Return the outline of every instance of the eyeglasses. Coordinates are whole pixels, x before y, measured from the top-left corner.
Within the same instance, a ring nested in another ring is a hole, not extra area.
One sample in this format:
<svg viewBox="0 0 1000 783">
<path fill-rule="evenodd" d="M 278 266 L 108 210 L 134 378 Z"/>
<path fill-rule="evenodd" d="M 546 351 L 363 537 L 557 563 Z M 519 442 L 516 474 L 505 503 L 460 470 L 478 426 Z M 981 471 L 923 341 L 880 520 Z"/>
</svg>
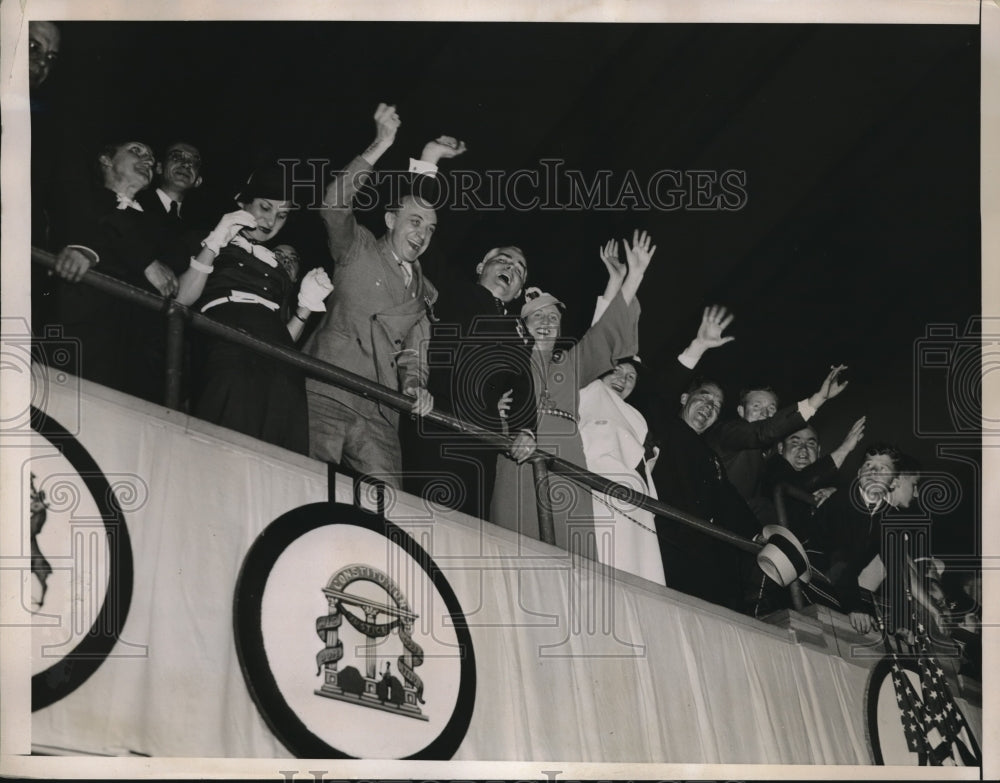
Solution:
<svg viewBox="0 0 1000 783">
<path fill-rule="evenodd" d="M 189 153 L 179 150 L 170 150 L 166 156 L 167 160 L 176 163 L 185 163 L 195 167 L 200 167 L 201 159 L 199 155 Z"/>
</svg>

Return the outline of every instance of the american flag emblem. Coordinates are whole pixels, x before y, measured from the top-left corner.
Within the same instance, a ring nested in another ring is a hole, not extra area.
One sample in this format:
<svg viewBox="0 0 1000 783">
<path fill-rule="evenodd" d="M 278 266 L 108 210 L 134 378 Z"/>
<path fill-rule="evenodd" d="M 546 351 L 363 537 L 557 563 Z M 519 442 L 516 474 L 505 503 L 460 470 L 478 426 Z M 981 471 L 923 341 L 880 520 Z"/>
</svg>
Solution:
<svg viewBox="0 0 1000 783">
<path fill-rule="evenodd" d="M 898 656 L 893 655 L 890 671 L 908 750 L 918 755 L 920 766 L 939 766 L 948 765 L 978 766 L 981 762 L 976 744 L 972 741 L 969 727 L 954 699 L 944 671 L 936 657 L 928 653 L 927 634 L 922 634 L 916 666 L 920 690 L 919 694 L 909 673 L 913 669 L 902 665 Z"/>
</svg>

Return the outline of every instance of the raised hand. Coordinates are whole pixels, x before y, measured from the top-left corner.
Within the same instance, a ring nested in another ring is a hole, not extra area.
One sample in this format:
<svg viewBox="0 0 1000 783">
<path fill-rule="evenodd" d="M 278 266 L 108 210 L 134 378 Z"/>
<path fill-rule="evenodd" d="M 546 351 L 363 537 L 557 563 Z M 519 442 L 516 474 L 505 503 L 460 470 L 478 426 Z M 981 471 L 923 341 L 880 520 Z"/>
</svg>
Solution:
<svg viewBox="0 0 1000 783">
<path fill-rule="evenodd" d="M 734 340 L 735 336 L 722 336 L 724 332 L 734 319 L 735 315 L 729 314 L 724 306 L 713 305 L 704 309 L 702 320 L 695 339 L 706 349 L 723 345 Z"/>
<path fill-rule="evenodd" d="M 607 269 L 610 278 L 619 280 L 619 284 L 625 278 L 627 271 L 626 265 L 620 260 L 617 241 L 612 239 L 599 249 L 600 258 Z"/>
<path fill-rule="evenodd" d="M 463 154 L 467 149 L 465 142 L 450 136 L 442 135 L 426 144 L 421 155 L 421 160 L 430 163 L 436 164 L 439 160 L 453 158 Z"/>
<path fill-rule="evenodd" d="M 397 131 L 401 124 L 401 121 L 394 105 L 388 105 L 380 102 L 374 114 L 376 129 L 376 136 L 374 144 L 385 146 L 391 146 L 395 139 Z"/>
<path fill-rule="evenodd" d="M 607 300 L 613 299 L 621 288 L 627 273 L 626 265 L 620 259 L 618 253 L 618 243 L 614 240 L 609 240 L 599 251 L 600 257 L 608 272 L 609 278 L 603 297 Z"/>
<path fill-rule="evenodd" d="M 253 215 L 242 209 L 223 215 L 216 227 L 203 241 L 202 245 L 216 255 L 227 245 L 245 228 L 256 228 L 257 222 Z"/>
<path fill-rule="evenodd" d="M 304 277 L 301 283 L 297 298 L 297 305 L 305 308 L 312 312 L 326 312 L 324 301 L 333 290 L 334 286 L 325 270 L 321 266 L 311 270 Z"/>
<path fill-rule="evenodd" d="M 690 369 L 695 367 L 706 350 L 718 347 L 734 340 L 734 336 L 722 336 L 725 330 L 734 319 L 734 315 L 728 314 L 725 306 L 713 305 L 704 309 L 700 325 L 696 336 L 678 358 L 680 362 Z"/>
<path fill-rule="evenodd" d="M 657 247 L 651 245 L 651 237 L 644 231 L 634 230 L 633 239 L 631 247 L 627 240 L 623 239 L 623 244 L 625 251 L 629 274 L 640 276 L 644 274 Z"/>
<path fill-rule="evenodd" d="M 846 446 L 848 451 L 853 450 L 857 445 L 863 436 L 866 422 L 866 416 L 862 416 L 861 418 L 855 421 L 844 440 L 843 445 Z"/>
<path fill-rule="evenodd" d="M 837 468 L 841 467 L 849 454 L 858 444 L 864 435 L 866 420 L 866 416 L 861 416 L 852 426 L 842 442 L 830 455 L 834 462 Z"/>
<path fill-rule="evenodd" d="M 839 382 L 838 377 L 841 372 L 847 369 L 846 365 L 834 365 L 824 380 L 819 390 L 810 397 L 809 402 L 814 409 L 817 409 L 828 400 L 840 394 L 848 385 L 848 381 Z"/>
</svg>

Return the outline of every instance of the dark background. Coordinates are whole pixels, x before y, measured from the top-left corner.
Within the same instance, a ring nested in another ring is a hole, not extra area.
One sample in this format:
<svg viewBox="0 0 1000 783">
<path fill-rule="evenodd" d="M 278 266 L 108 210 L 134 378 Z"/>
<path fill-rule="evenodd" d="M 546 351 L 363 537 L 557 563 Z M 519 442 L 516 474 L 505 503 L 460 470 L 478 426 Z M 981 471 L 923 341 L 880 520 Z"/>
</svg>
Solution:
<svg viewBox="0 0 1000 783">
<path fill-rule="evenodd" d="M 941 555 L 979 553 L 980 343 L 966 329 L 980 311 L 979 174 L 979 28 L 972 26 L 241 22 L 112 23 L 64 22 L 61 58 L 37 105 L 59 118 L 64 137 L 33 155 L 59 154 L 68 176 L 105 141 L 136 138 L 161 147 L 176 138 L 193 142 L 203 151 L 205 184 L 187 206 L 211 227 L 254 164 L 273 157 L 328 158 L 334 171 L 369 144 L 377 102 L 395 103 L 403 122 L 395 145 L 378 166 L 403 169 L 427 140 L 445 132 L 467 141 L 469 151 L 443 169 L 539 169 L 541 159 L 558 158 L 590 180 L 597 170 L 612 170 L 613 195 L 629 170 L 643 183 L 657 170 L 745 170 L 747 201 L 739 211 L 672 210 L 439 211 L 439 230 L 423 261 L 431 280 L 471 274 L 486 250 L 500 243 L 519 244 L 529 257 L 530 281 L 567 302 L 564 333 L 581 335 L 606 278 L 596 250 L 606 239 L 648 228 L 659 248 L 642 288 L 641 354 L 648 366 L 668 361 L 693 337 L 705 304 L 722 303 L 735 312 L 734 343 L 706 355 L 699 369 L 721 380 L 728 396 L 724 415 L 735 415 L 736 391 L 749 380 L 771 383 L 788 403 L 814 392 L 832 362 L 849 364 L 850 387 L 815 419 L 827 450 L 834 449 L 856 417 L 868 414 L 867 442 L 890 439 L 919 458 L 927 470 L 922 503 L 935 516 L 934 547 Z M 328 264 L 316 215 L 305 210 L 292 218 L 280 239 L 298 245 L 309 265 Z M 679 403 L 659 398 L 648 379 L 632 400 L 642 409 Z M 377 232 L 382 214 L 374 211 L 364 218 Z M 861 450 L 844 467 L 853 476 Z"/>
</svg>

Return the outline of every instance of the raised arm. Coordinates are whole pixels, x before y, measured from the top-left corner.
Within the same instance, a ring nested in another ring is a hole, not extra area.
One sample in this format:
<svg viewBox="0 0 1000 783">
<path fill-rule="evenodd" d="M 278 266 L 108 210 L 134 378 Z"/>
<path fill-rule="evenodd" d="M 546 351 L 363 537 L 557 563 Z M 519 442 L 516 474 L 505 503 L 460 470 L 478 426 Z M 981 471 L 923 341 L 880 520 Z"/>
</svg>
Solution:
<svg viewBox="0 0 1000 783">
<path fill-rule="evenodd" d="M 656 248 L 645 231 L 635 231 L 631 245 L 624 240 L 628 269 L 624 282 L 620 282 L 622 264 L 617 261 L 614 244 L 610 242 L 602 249 L 601 258 L 609 273 L 609 283 L 605 291 L 605 298 L 611 292 L 615 292 L 610 301 L 599 301 L 594 323 L 577 344 L 579 387 L 582 388 L 611 368 L 615 359 L 638 352 L 638 322 L 640 311 L 635 295 Z"/>
<path fill-rule="evenodd" d="M 735 315 L 729 314 L 724 306 L 712 305 L 704 309 L 701 323 L 695 337 L 687 347 L 678 357 L 679 362 L 689 369 L 693 369 L 706 351 L 726 344 L 734 340 L 735 336 L 722 336 L 724 332 L 734 319 Z"/>
<path fill-rule="evenodd" d="M 861 418 L 855 421 L 844 440 L 830 455 L 838 469 L 842 466 L 847 456 L 858 444 L 863 436 L 866 422 L 866 416 L 862 416 Z"/>
<path fill-rule="evenodd" d="M 847 369 L 846 365 L 831 365 L 830 371 L 821 385 L 820 389 L 816 392 L 806 401 L 812 409 L 817 410 L 827 401 L 839 395 L 848 385 L 848 381 L 839 382 L 839 377 L 840 373 Z"/>
<path fill-rule="evenodd" d="M 622 239 L 626 256 L 628 271 L 627 275 L 621 286 L 621 294 L 626 304 L 631 304 L 641 283 L 652 257 L 656 250 L 656 246 L 651 246 L 651 239 L 646 231 L 635 230 L 633 234 L 633 241 L 631 247 L 627 240 Z"/>
<path fill-rule="evenodd" d="M 335 261 L 340 260 L 353 242 L 357 226 L 352 207 L 355 195 L 371 178 L 373 166 L 392 145 L 401 122 L 394 106 L 380 103 L 374 114 L 376 130 L 375 137 L 371 144 L 331 180 L 326 190 L 320 214 L 327 231 L 328 246 Z"/>
<path fill-rule="evenodd" d="M 191 259 L 189 268 L 182 273 L 178 280 L 178 292 L 175 300 L 188 307 L 196 302 L 204 290 L 208 277 L 212 273 L 215 259 L 223 247 L 227 246 L 243 228 L 255 228 L 257 224 L 252 214 L 242 209 L 223 215 L 215 228 L 202 242 L 202 246 L 197 256 Z"/>
<path fill-rule="evenodd" d="M 454 158 L 464 153 L 467 148 L 464 142 L 450 136 L 442 135 L 426 144 L 423 149 L 419 163 L 412 164 L 412 168 L 423 173 L 430 173 L 432 166 L 436 172 L 436 167 L 440 160 Z"/>
</svg>

